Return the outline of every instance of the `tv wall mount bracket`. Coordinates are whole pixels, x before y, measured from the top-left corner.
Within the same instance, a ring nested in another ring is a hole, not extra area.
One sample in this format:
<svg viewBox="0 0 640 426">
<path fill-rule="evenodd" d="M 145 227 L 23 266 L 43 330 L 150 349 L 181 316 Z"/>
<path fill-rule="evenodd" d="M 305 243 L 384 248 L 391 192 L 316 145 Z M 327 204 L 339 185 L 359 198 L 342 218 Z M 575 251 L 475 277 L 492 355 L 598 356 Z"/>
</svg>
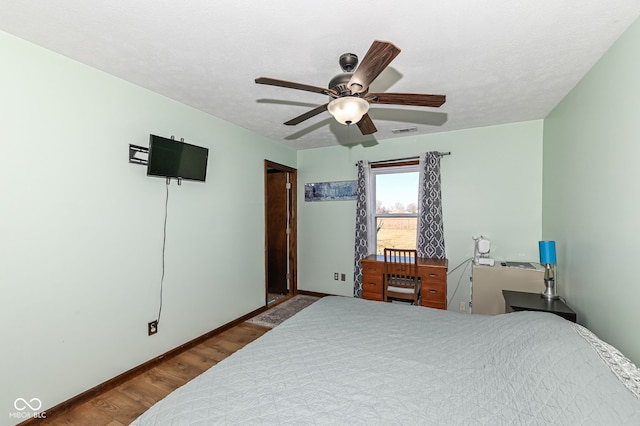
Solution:
<svg viewBox="0 0 640 426">
<path fill-rule="evenodd" d="M 129 146 L 129 163 L 144 165 L 146 166 L 148 162 L 148 156 L 149 148 L 131 144 Z"/>
</svg>

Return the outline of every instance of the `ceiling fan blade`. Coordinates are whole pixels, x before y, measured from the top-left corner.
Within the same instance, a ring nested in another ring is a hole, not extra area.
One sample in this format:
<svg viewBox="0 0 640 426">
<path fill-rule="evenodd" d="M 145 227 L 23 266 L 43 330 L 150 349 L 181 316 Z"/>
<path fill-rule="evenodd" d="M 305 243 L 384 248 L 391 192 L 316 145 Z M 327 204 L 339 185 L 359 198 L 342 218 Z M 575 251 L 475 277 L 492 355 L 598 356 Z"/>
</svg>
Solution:
<svg viewBox="0 0 640 426">
<path fill-rule="evenodd" d="M 332 94 L 337 96 L 337 92 L 332 89 L 309 85 L 277 79 L 265 77 L 260 77 L 255 79 L 256 84 L 260 84 L 269 85 L 282 87 L 318 93 L 331 96 Z"/>
<path fill-rule="evenodd" d="M 319 106 L 307 112 L 288 121 L 283 124 L 287 125 L 296 125 L 327 110 L 328 103 Z"/>
<path fill-rule="evenodd" d="M 373 81 L 392 61 L 400 52 L 401 50 L 391 43 L 375 40 L 372 44 L 349 81 L 348 86 L 352 94 L 365 92 Z"/>
<path fill-rule="evenodd" d="M 423 94 L 401 93 L 369 93 L 365 98 L 371 103 L 416 106 L 435 107 L 439 107 L 446 102 L 446 95 Z"/>
<path fill-rule="evenodd" d="M 358 127 L 363 135 L 368 135 L 377 132 L 377 129 L 368 113 L 367 112 L 357 124 Z"/>
</svg>

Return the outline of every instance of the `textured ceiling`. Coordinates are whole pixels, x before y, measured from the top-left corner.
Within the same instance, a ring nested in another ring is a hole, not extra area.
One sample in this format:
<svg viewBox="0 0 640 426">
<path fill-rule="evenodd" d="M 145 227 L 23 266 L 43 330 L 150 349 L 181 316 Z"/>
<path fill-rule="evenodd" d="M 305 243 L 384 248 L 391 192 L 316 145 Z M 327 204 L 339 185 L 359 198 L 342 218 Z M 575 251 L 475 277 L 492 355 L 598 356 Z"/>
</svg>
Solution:
<svg viewBox="0 0 640 426">
<path fill-rule="evenodd" d="M 17 36 L 297 149 L 365 143 L 396 137 L 392 130 L 418 127 L 413 135 L 544 118 L 584 75 L 640 13 L 640 0 L 522 0 L 479 1 L 475 0 L 324 1 L 191 0 L 187 2 L 160 0 L 0 0 L 0 30 Z M 265 76 L 324 87 L 339 70 L 338 57 L 349 51 L 362 58 L 374 39 L 392 42 L 403 51 L 369 88 L 373 91 L 446 94 L 447 102 L 440 108 L 404 107 L 373 104 L 369 112 L 379 132 L 363 137 L 356 126 L 346 127 L 337 122 L 326 112 L 293 127 L 281 124 L 329 100 L 323 95 L 253 83 L 256 77 Z"/>
</svg>

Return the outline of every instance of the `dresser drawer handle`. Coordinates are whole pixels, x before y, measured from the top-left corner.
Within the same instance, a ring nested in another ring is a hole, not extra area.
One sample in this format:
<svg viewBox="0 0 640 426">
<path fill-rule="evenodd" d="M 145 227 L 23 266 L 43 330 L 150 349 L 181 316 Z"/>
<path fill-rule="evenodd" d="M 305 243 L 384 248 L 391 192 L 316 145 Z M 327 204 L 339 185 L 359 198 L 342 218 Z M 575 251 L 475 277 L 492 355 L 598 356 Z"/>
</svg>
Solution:
<svg viewBox="0 0 640 426">
<path fill-rule="evenodd" d="M 437 290 L 431 289 L 429 289 L 429 292 L 433 294 L 437 293 Z"/>
<path fill-rule="evenodd" d="M 439 275 L 435 273 L 429 273 L 429 276 L 432 277 L 436 277 Z"/>
</svg>

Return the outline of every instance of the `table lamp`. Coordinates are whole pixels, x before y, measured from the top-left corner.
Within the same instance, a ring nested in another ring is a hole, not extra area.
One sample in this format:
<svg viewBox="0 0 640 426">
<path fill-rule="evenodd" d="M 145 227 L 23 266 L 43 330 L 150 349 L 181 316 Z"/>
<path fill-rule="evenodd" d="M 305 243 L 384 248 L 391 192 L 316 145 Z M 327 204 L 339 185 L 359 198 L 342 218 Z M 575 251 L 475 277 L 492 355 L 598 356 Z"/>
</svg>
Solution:
<svg viewBox="0 0 640 426">
<path fill-rule="evenodd" d="M 556 248 L 555 241 L 539 241 L 540 262 L 544 267 L 544 277 L 545 289 L 541 296 L 549 300 L 559 299 L 559 296 L 556 291 L 556 284 L 555 280 L 556 274 Z"/>
</svg>

